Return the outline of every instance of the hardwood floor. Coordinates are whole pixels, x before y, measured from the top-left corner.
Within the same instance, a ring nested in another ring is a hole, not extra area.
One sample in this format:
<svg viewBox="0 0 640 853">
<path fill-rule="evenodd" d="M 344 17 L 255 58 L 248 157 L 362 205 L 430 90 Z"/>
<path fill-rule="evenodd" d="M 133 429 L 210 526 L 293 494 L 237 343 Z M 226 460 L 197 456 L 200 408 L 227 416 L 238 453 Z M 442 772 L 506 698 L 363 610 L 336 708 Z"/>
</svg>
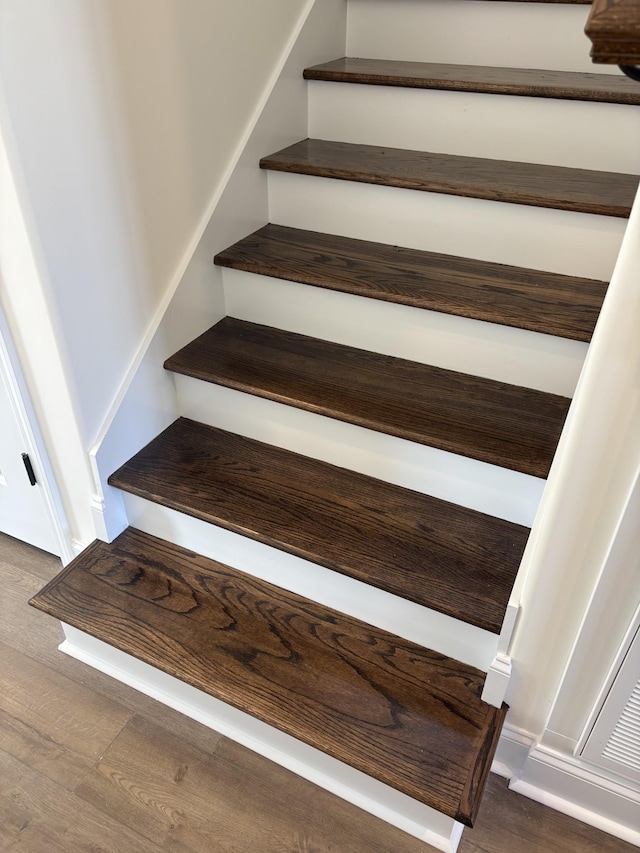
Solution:
<svg viewBox="0 0 640 853">
<path fill-rule="evenodd" d="M 0 608 L 0 850 L 27 853 L 157 853 L 168 850 L 189 853 L 427 853 L 432 849 L 211 731 L 56 651 L 63 634 L 55 620 L 27 606 L 27 599 L 60 569 L 57 559 L 0 534 L 0 574 L 3 585 Z M 632 853 L 636 848 L 507 790 L 505 781 L 492 775 L 475 829 L 465 832 L 458 853 Z"/>
</svg>

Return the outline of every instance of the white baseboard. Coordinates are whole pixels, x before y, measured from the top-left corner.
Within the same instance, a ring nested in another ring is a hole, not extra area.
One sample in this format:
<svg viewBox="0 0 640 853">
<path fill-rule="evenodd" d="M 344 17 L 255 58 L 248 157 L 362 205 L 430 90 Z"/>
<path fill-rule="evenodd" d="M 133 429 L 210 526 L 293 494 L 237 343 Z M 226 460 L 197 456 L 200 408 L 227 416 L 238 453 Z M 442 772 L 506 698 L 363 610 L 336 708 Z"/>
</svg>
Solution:
<svg viewBox="0 0 640 853">
<path fill-rule="evenodd" d="M 61 651 L 128 685 L 224 735 L 445 853 L 455 853 L 462 834 L 462 825 L 354 769 L 126 654 L 72 627 L 64 625 L 66 639 L 60 647 Z M 504 727 L 491 771 L 511 780 L 510 789 L 632 844 L 640 847 L 640 794 L 622 783 L 603 776 L 585 762 L 536 743 L 531 735 L 506 725 Z"/>
<path fill-rule="evenodd" d="M 510 789 L 629 843 L 640 846 L 640 793 L 624 784 L 600 773 L 596 767 L 572 755 L 567 755 L 537 743 L 532 736 L 505 725 L 491 771 L 510 779 Z"/>
<path fill-rule="evenodd" d="M 349 802 L 445 853 L 455 853 L 462 834 L 463 825 L 344 764 L 156 669 L 72 627 L 63 625 L 66 638 L 60 647 L 61 651 L 169 706 L 208 727 L 213 729 Z"/>
</svg>

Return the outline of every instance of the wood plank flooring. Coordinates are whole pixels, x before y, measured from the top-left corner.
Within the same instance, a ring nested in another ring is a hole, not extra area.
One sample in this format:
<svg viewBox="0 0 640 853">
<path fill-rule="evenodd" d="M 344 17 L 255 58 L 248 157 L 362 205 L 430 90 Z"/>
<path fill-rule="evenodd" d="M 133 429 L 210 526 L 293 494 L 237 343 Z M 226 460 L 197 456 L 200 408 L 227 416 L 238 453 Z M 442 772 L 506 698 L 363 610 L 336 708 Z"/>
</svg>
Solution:
<svg viewBox="0 0 640 853">
<path fill-rule="evenodd" d="M 227 317 L 167 360 L 164 366 L 170 370 L 431 447 L 542 478 L 547 477 L 570 403 L 568 398 L 359 349 Z"/>
<path fill-rule="evenodd" d="M 636 83 L 623 75 L 619 75 L 467 65 L 345 57 L 304 69 L 304 79 L 388 86 L 459 91 L 631 104 L 640 104 L 640 94 Z"/>
<path fill-rule="evenodd" d="M 15 654 L 12 665 L 3 672 L 4 685 L 25 684 L 21 669 L 32 673 L 21 703 L 13 708 L 11 730 L 0 726 L 0 849 L 25 853 L 160 853 L 163 849 L 185 853 L 425 853 L 433 853 L 433 849 L 224 738 L 57 651 L 62 635 L 58 622 L 26 605 L 27 598 L 60 570 L 59 560 L 0 534 L 0 641 Z M 504 779 L 491 775 L 475 829 L 465 831 L 458 853 L 609 853 L 633 853 L 636 848 L 508 790 Z M 81 781 L 58 768 L 52 755 L 45 770 L 36 751 L 16 750 L 13 731 L 27 725 L 20 717 L 31 714 L 30 706 L 40 707 L 39 731 L 29 734 L 56 749 L 55 733 L 60 731 L 59 709 L 63 702 L 70 708 L 76 690 L 83 694 L 83 712 L 72 717 L 69 723 L 78 755 L 91 756 L 105 700 L 113 713 L 121 713 L 124 725 Z M 52 702 L 41 703 L 39 681 L 47 677 Z M 96 719 L 90 709 L 89 694 L 94 694 Z M 83 745 L 83 731 L 87 731 L 89 747 Z"/>
<path fill-rule="evenodd" d="M 221 266 L 356 295 L 582 341 L 590 340 L 607 288 L 606 282 L 446 255 L 269 224 L 216 255 L 215 263 Z"/>
<path fill-rule="evenodd" d="M 472 826 L 505 713 L 480 701 L 485 678 L 482 672 L 159 539 L 129 528 L 109 545 L 97 541 L 31 601 L 35 607 L 259 719 L 466 824 Z M 447 755 L 446 769 L 442 767 L 441 754 Z"/>
<path fill-rule="evenodd" d="M 637 175 L 604 172 L 555 166 L 488 159 L 314 139 L 306 139 L 262 159 L 259 164 L 264 169 L 391 186 L 407 189 L 627 218 L 640 180 Z"/>
<path fill-rule="evenodd" d="M 248 439 L 181 418 L 111 476 L 109 482 L 116 487 L 257 540 L 490 631 L 498 633 L 529 532 L 527 528 Z"/>
</svg>

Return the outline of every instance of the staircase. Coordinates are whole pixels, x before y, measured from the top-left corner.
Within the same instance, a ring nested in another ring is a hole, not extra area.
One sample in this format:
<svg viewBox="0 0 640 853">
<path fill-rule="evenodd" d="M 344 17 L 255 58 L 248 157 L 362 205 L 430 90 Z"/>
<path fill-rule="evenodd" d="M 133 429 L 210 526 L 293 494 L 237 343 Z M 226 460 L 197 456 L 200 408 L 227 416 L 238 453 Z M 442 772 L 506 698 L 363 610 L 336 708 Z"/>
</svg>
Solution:
<svg viewBox="0 0 640 853">
<path fill-rule="evenodd" d="M 506 616 L 529 532 L 607 286 L 606 282 L 638 184 L 636 155 L 624 141 L 604 151 L 583 133 L 598 122 L 616 122 L 623 134 L 640 101 L 640 86 L 618 75 L 589 73 L 576 46 L 574 3 L 412 2 L 408 0 L 349 0 L 349 53 L 366 58 L 337 58 L 307 69 L 310 136 L 255 163 L 268 173 L 271 222 L 218 254 L 214 262 L 224 269 L 228 316 L 168 359 L 164 366 L 174 374 L 183 416 L 110 476 L 110 484 L 123 491 L 131 526 L 112 543 L 94 542 L 30 603 L 93 639 L 95 654 L 112 654 L 113 671 L 134 657 L 159 699 L 183 689 L 175 706 L 228 732 L 242 729 L 241 740 L 446 851 L 454 851 L 463 825 L 472 827 L 506 713 L 505 688 L 487 690 L 485 680 L 514 625 Z M 477 44 L 477 15 L 496 19 L 496 44 Z M 542 51 L 522 33 L 535 25 L 546 34 Z M 444 39 L 450 31 L 461 32 L 460 43 Z"/>
</svg>

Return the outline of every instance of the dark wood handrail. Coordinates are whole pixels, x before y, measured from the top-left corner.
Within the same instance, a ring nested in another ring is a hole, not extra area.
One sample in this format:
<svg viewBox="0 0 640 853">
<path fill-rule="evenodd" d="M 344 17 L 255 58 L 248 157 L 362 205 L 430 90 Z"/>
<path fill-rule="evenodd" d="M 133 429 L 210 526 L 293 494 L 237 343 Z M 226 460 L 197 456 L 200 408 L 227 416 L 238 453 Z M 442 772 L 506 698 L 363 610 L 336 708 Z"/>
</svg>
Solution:
<svg viewBox="0 0 640 853">
<path fill-rule="evenodd" d="M 640 66 L 640 0 L 594 0 L 585 31 L 593 44 L 591 55 L 594 62 L 627 66 Z"/>
</svg>

